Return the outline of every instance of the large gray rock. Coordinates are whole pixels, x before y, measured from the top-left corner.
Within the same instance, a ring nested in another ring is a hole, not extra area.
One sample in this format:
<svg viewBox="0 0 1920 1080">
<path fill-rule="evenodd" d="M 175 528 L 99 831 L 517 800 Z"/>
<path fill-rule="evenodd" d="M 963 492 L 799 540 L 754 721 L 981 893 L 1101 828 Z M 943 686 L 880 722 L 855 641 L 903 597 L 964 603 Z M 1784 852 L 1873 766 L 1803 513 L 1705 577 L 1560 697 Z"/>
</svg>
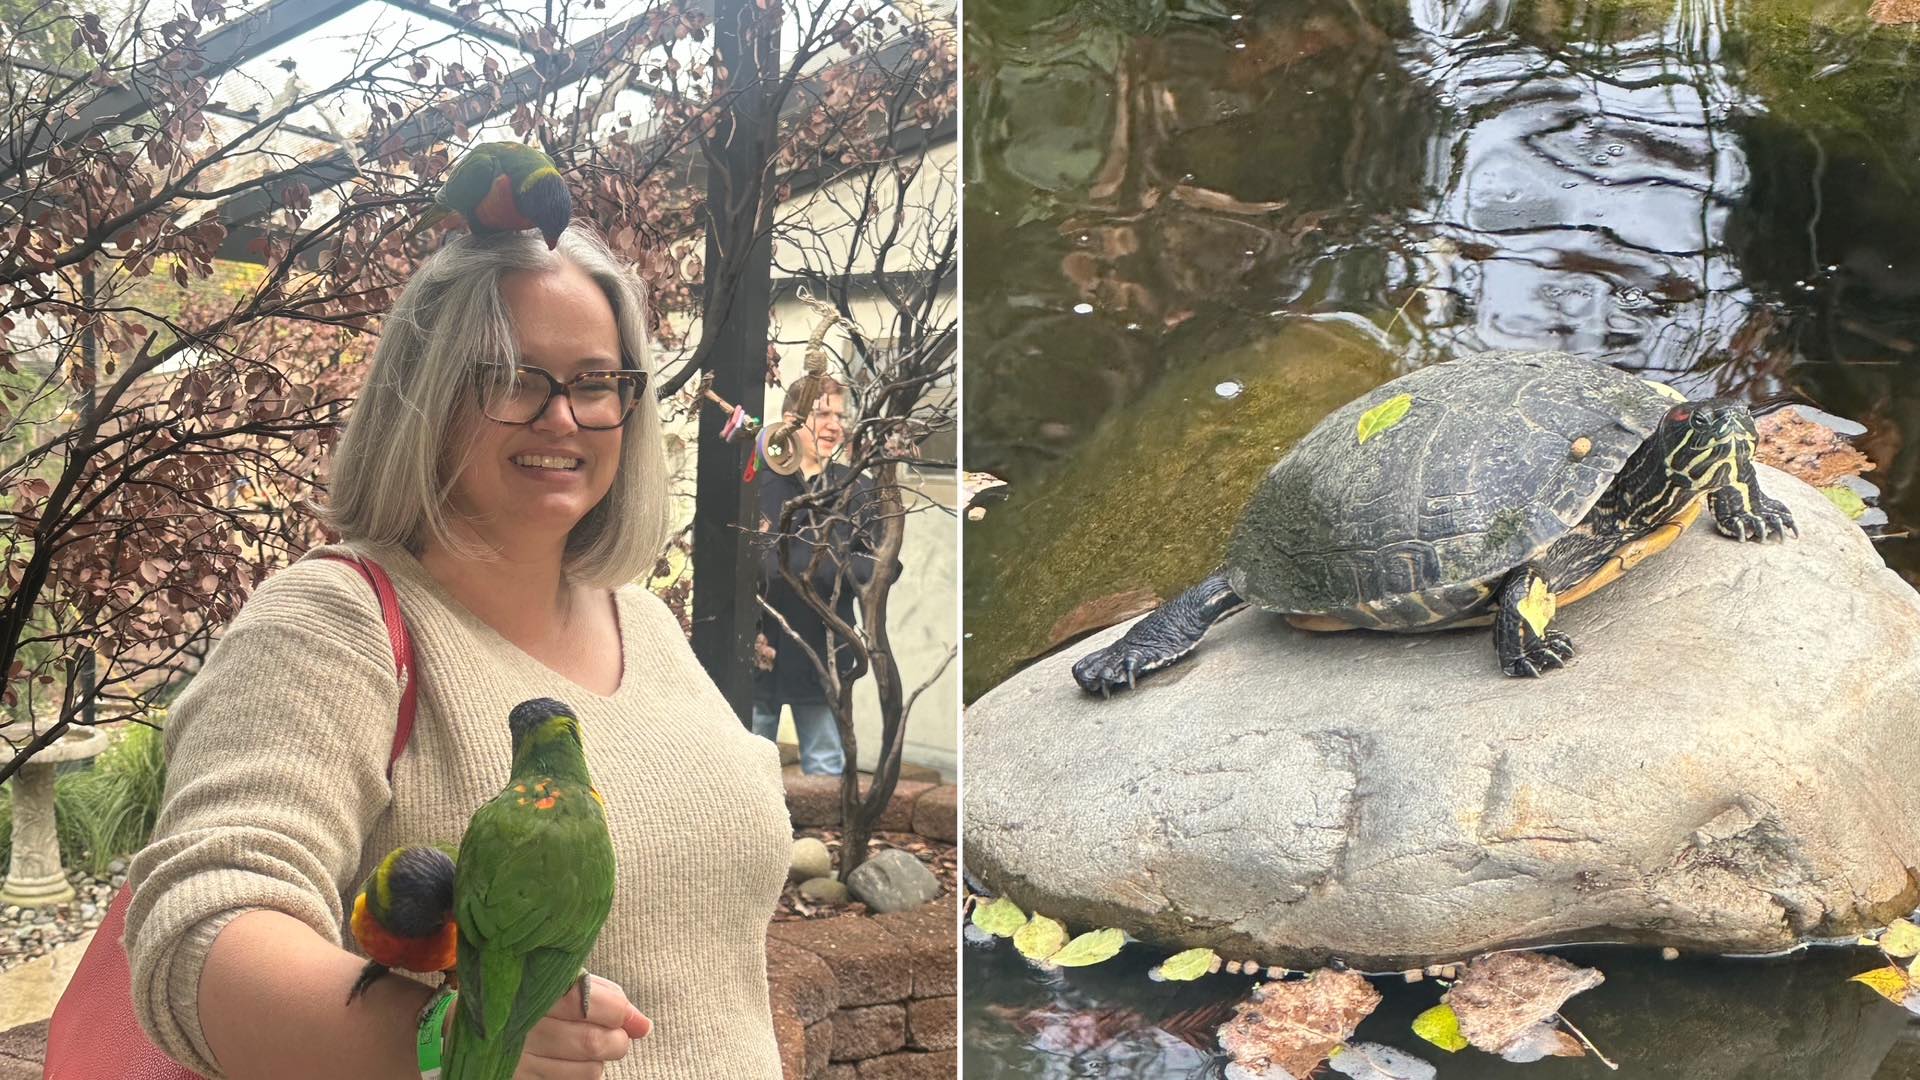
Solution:
<svg viewBox="0 0 1920 1080">
<path fill-rule="evenodd" d="M 1865 536 L 1816 490 L 1762 466 L 1761 484 L 1795 511 L 1800 539 L 1747 545 L 1719 537 L 1708 518 L 1614 585 L 1562 611 L 1556 622 L 1582 651 L 1572 668 L 1530 681 L 1501 676 L 1487 629 L 1421 635 L 1300 633 L 1272 614 L 1248 610 L 1223 622 L 1187 661 L 1105 701 L 1081 694 L 1068 672 L 1073 660 L 1119 635 L 1113 628 L 1036 664 L 971 706 L 965 726 L 967 867 L 993 887 L 1078 929 L 1111 924 L 1164 946 L 1213 945 L 1225 954 L 1298 965 L 1336 956 L 1366 967 L 1407 967 L 1515 945 L 1615 939 L 1727 951 L 1774 951 L 1813 936 L 1849 935 L 1914 909 L 1920 885 L 1920 597 L 1884 565 Z"/>
<path fill-rule="evenodd" d="M 936 875 L 911 853 L 897 849 L 883 849 L 873 854 L 847 876 L 846 884 L 852 895 L 878 914 L 909 910 L 936 898 L 942 890 Z"/>
</svg>

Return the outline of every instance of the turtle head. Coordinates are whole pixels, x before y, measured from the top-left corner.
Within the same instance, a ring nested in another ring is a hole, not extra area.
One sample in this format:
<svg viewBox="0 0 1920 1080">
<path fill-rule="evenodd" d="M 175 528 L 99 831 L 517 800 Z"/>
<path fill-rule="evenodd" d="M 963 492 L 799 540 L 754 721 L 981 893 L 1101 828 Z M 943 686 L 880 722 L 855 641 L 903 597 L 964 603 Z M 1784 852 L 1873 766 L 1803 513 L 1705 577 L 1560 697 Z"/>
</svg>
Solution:
<svg viewBox="0 0 1920 1080">
<path fill-rule="evenodd" d="M 1668 410 L 1651 439 L 1674 485 L 1699 492 L 1722 486 L 1735 476 L 1742 454 L 1750 455 L 1757 438 L 1753 417 L 1744 404 L 1724 398 L 1678 403 Z"/>
</svg>

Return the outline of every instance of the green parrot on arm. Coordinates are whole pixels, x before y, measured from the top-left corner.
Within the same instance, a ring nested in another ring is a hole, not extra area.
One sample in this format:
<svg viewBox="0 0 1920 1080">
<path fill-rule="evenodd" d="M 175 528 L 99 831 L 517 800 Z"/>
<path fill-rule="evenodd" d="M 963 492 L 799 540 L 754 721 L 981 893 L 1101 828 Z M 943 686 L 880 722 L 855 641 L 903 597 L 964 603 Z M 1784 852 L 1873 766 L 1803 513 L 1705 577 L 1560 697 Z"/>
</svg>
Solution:
<svg viewBox="0 0 1920 1080">
<path fill-rule="evenodd" d="M 459 849 L 453 892 L 454 916 L 458 927 L 457 972 L 460 987 L 455 1020 L 447 1038 L 444 1080 L 511 1080 L 529 1030 L 577 980 L 585 1016 L 587 981 L 582 965 L 610 911 L 614 895 L 615 859 L 601 795 L 591 786 L 578 721 L 565 703 L 542 697 L 518 704 L 508 717 L 514 754 L 508 786 L 474 814 Z"/>
<path fill-rule="evenodd" d="M 571 216 L 571 194 L 555 163 L 542 151 L 518 142 L 490 142 L 473 147 L 457 163 L 436 196 L 434 209 L 426 214 L 415 232 L 434 224 L 450 213 L 459 213 L 473 232 L 481 235 L 538 228 L 550 249 L 555 247 Z"/>
</svg>

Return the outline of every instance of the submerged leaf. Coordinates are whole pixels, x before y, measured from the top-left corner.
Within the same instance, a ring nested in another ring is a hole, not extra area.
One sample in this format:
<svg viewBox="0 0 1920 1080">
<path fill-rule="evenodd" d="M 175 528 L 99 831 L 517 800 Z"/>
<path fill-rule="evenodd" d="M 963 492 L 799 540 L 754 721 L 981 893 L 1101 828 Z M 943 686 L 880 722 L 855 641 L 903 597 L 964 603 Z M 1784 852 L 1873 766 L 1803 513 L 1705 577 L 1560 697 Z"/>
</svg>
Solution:
<svg viewBox="0 0 1920 1080">
<path fill-rule="evenodd" d="M 1359 1080 L 1433 1080 L 1438 1074 L 1434 1065 L 1406 1052 L 1382 1044 L 1367 1042 L 1355 1042 L 1347 1045 L 1330 1059 L 1329 1066 L 1333 1071 Z"/>
<path fill-rule="evenodd" d="M 1579 1041 L 1550 1021 L 1544 1021 L 1523 1031 L 1501 1050 L 1500 1055 L 1504 1060 L 1519 1063 L 1536 1061 L 1546 1057 L 1583 1057 L 1586 1051 Z"/>
<path fill-rule="evenodd" d="M 1368 410 L 1360 417 L 1356 427 L 1358 441 L 1362 444 L 1400 422 L 1409 412 L 1413 398 L 1408 394 L 1400 394 Z"/>
<path fill-rule="evenodd" d="M 1309 1074 L 1351 1035 L 1358 1024 L 1378 1006 L 1382 996 L 1360 974 L 1320 969 L 1303 980 L 1263 984 L 1255 989 L 1251 998 L 1239 1006 L 1233 1019 L 1219 1029 L 1220 1044 L 1242 1068 L 1256 1073 L 1274 1065 L 1299 1078 Z"/>
<path fill-rule="evenodd" d="M 1087 966 L 1105 961 L 1118 953 L 1125 943 L 1125 934 L 1117 928 L 1107 928 L 1080 934 L 1047 958 L 1049 963 L 1057 966 L 1074 967 Z"/>
<path fill-rule="evenodd" d="M 1469 1042 L 1461 1032 L 1458 1017 L 1450 1006 L 1443 1004 L 1427 1009 L 1414 1020 L 1412 1028 L 1415 1034 L 1449 1052 L 1456 1052 L 1469 1046 Z"/>
<path fill-rule="evenodd" d="M 1154 970 L 1159 978 L 1170 981 L 1190 981 L 1210 973 L 1217 956 L 1211 948 L 1196 948 L 1183 951 L 1170 957 Z"/>
<path fill-rule="evenodd" d="M 1599 970 L 1583 968 L 1547 954 L 1528 952 L 1495 953 L 1475 959 L 1442 999 L 1457 1014 L 1461 1033 L 1477 1048 L 1498 1054 L 1529 1028 L 1555 1015 L 1567 999 L 1605 981 Z"/>
<path fill-rule="evenodd" d="M 1033 960 L 1045 960 L 1060 949 L 1069 936 L 1064 925 L 1048 917 L 1036 913 L 1028 922 L 1012 935 L 1015 947 L 1023 956 Z"/>
<path fill-rule="evenodd" d="M 998 937 L 1011 937 L 1028 922 L 1026 914 L 1008 898 L 1002 897 L 989 904 L 976 906 L 972 914 L 972 924 Z"/>
</svg>

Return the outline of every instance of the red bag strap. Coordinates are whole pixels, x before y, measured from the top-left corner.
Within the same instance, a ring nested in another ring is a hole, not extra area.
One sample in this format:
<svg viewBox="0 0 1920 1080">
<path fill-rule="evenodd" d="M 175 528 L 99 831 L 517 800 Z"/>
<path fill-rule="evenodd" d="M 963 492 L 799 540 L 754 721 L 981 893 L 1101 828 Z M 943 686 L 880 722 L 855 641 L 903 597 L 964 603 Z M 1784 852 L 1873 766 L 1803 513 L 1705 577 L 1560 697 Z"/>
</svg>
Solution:
<svg viewBox="0 0 1920 1080">
<path fill-rule="evenodd" d="M 403 687 L 397 724 L 386 774 L 388 781 L 392 780 L 394 766 L 409 741 L 415 718 L 417 686 L 411 637 L 401 613 L 396 593 L 390 579 L 383 569 L 370 558 L 327 554 L 319 557 L 344 561 L 355 567 L 371 585 L 378 599 L 395 660 L 397 673 Z"/>
</svg>

